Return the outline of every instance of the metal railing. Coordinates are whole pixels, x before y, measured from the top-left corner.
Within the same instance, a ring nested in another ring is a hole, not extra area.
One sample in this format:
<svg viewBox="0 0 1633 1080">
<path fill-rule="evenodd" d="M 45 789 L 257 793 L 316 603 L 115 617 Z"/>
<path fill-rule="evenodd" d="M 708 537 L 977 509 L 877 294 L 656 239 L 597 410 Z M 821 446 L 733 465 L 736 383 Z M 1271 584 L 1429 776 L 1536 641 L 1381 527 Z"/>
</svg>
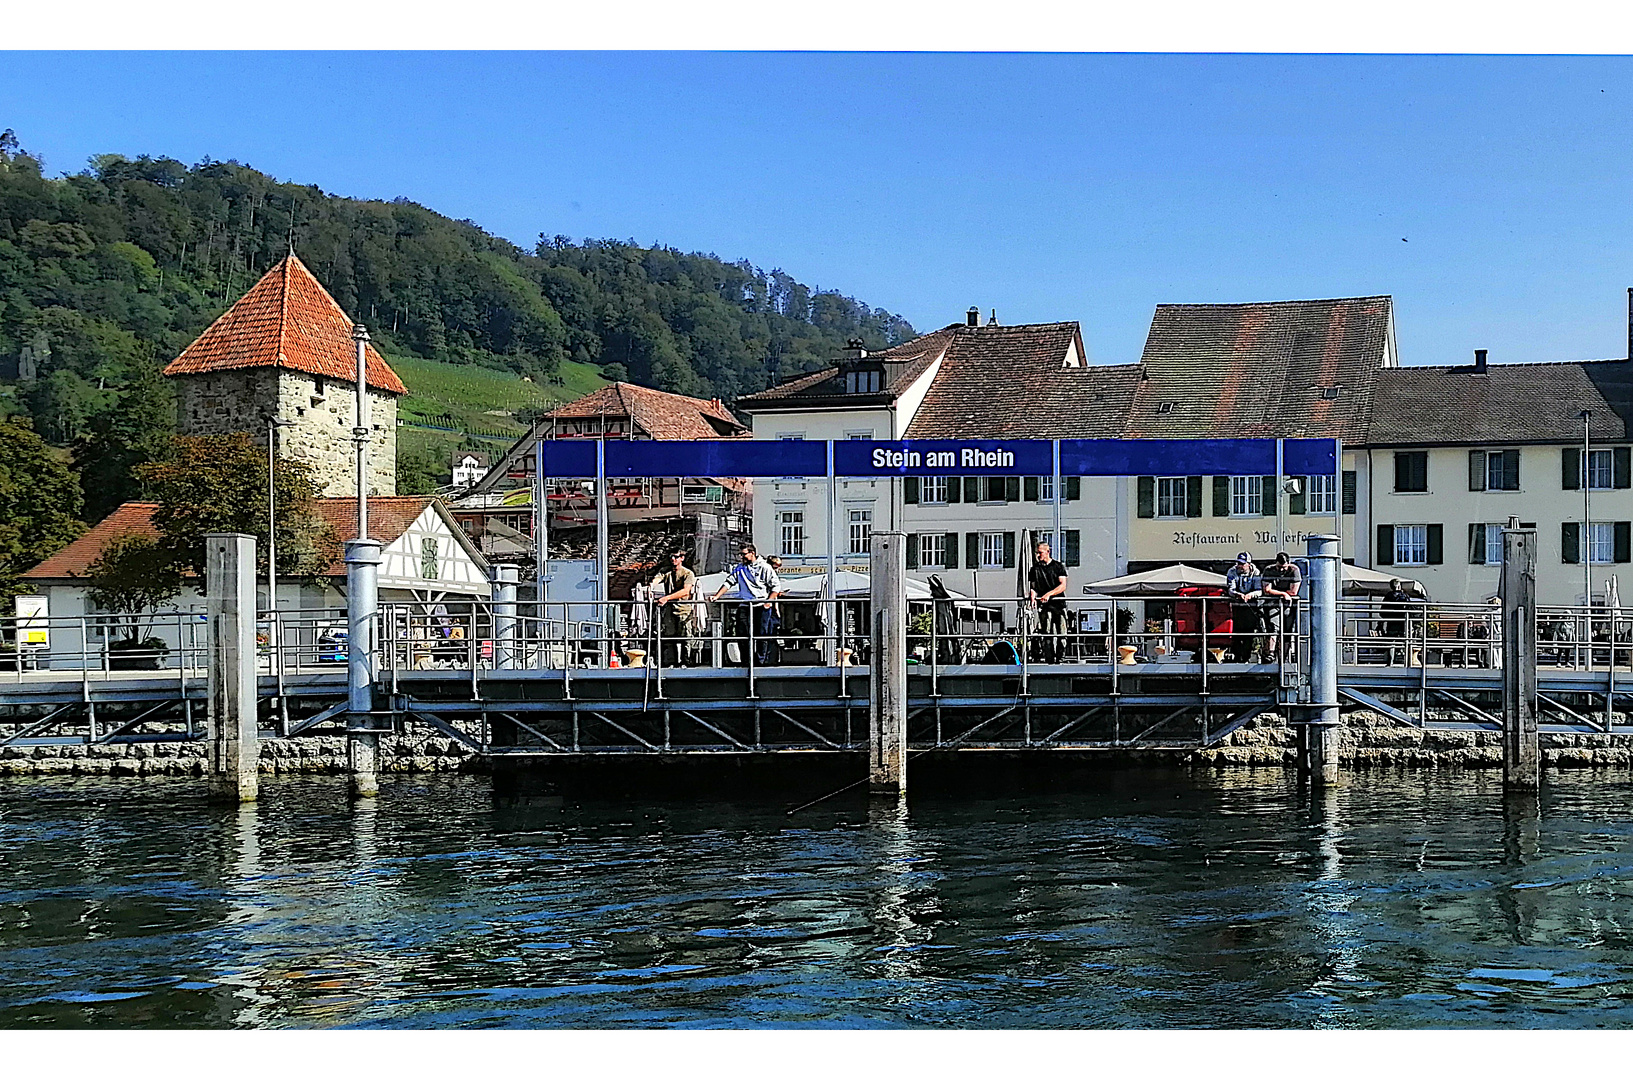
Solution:
<svg viewBox="0 0 1633 1080">
<path fill-rule="evenodd" d="M 135 677 L 193 679 L 204 677 L 208 650 L 205 614 L 191 611 L 164 611 L 133 618 L 127 615 L 103 614 L 64 616 L 0 616 L 0 681 L 64 681 L 64 675 L 86 683 Z"/>
</svg>

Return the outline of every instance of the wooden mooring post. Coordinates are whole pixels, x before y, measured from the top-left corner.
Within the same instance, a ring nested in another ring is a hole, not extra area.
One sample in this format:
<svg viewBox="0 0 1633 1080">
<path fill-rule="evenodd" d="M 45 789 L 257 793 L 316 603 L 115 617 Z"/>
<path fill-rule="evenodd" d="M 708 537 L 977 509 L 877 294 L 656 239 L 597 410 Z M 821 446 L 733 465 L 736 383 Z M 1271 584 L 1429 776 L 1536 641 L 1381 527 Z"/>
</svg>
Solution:
<svg viewBox="0 0 1633 1080">
<path fill-rule="evenodd" d="M 257 715 L 255 537 L 236 533 L 208 533 L 205 537 L 206 561 L 206 596 L 209 640 L 208 667 L 208 752 L 210 793 L 214 798 L 240 804 L 258 799 L 259 728 Z"/>
<path fill-rule="evenodd" d="M 1503 616 L 1502 673 L 1504 778 L 1506 788 L 1533 789 L 1540 787 L 1540 744 L 1536 711 L 1537 665 L 1535 599 L 1537 531 L 1517 528 L 1513 520 L 1503 532 L 1503 558 L 1500 593 Z"/>
<path fill-rule="evenodd" d="M 871 535 L 870 570 L 870 594 L 872 614 L 872 662 L 870 666 L 869 727 L 869 789 L 873 794 L 898 795 L 906 791 L 907 640 L 906 545 L 910 539 L 905 533 L 873 531 Z"/>
</svg>

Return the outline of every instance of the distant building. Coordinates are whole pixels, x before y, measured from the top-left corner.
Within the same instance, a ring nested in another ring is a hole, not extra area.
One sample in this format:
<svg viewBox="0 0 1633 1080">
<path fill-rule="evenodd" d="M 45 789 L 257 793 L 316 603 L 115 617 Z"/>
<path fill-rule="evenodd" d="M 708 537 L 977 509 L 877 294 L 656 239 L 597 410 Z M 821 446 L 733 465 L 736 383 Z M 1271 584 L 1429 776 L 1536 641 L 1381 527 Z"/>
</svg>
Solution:
<svg viewBox="0 0 1633 1080">
<path fill-rule="evenodd" d="M 293 252 L 277 264 L 163 370 L 177 383 L 180 433 L 191 435 L 245 432 L 264 447 L 269 416 L 294 422 L 278 434 L 279 456 L 311 466 L 321 495 L 340 496 L 356 494 L 354 429 L 356 366 L 352 321 Z M 407 389 L 372 345 L 366 347 L 370 426 L 369 485 L 371 495 L 395 494 L 397 400 Z"/>
<path fill-rule="evenodd" d="M 458 451 L 453 456 L 452 461 L 451 484 L 456 489 L 464 489 L 470 487 L 485 477 L 490 470 L 490 458 L 486 453 L 473 451 Z"/>
</svg>

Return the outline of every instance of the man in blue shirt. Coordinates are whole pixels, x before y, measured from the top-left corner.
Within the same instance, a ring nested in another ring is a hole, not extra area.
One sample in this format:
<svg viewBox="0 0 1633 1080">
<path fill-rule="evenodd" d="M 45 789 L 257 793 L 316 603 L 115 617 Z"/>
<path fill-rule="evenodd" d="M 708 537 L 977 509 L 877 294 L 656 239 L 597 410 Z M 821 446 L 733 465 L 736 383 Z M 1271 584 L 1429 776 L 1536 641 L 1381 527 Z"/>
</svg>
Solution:
<svg viewBox="0 0 1633 1080">
<path fill-rule="evenodd" d="M 711 598 L 711 602 L 719 601 L 728 589 L 735 588 L 735 599 L 740 602 L 733 614 L 734 636 L 739 638 L 746 657 L 749 618 L 753 618 L 753 632 L 756 639 L 755 664 L 762 666 L 775 663 L 776 645 L 774 636 L 779 628 L 775 612 L 775 601 L 780 597 L 782 585 L 774 569 L 758 555 L 756 547 L 750 543 L 741 547 L 739 564 L 732 569 L 730 576 Z"/>
</svg>

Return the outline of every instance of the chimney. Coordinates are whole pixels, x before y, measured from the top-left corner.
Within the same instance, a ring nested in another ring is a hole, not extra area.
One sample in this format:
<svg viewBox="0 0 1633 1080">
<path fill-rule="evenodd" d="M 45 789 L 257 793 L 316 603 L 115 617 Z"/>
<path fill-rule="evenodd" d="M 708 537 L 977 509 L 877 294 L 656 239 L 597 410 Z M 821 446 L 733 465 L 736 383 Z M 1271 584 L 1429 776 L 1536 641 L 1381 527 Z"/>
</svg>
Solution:
<svg viewBox="0 0 1633 1080">
<path fill-rule="evenodd" d="M 994 326 L 998 325 L 998 321 L 996 318 L 996 313 L 995 309 L 992 309 L 989 317 L 988 326 Z"/>
<path fill-rule="evenodd" d="M 978 307 L 972 306 L 966 311 L 966 326 L 971 327 L 976 327 L 980 324 Z M 1633 335 L 1633 313 L 1630 313 L 1630 335 Z M 1630 289 L 1630 306 L 1633 306 L 1633 289 Z"/>
<path fill-rule="evenodd" d="M 845 352 L 846 358 L 850 360 L 858 360 L 866 357 L 867 353 L 862 340 L 858 338 L 853 338 L 846 341 Z"/>
<path fill-rule="evenodd" d="M 1488 350 L 1482 349 L 1474 350 L 1474 374 L 1485 374 L 1487 371 L 1487 360 Z"/>
</svg>

